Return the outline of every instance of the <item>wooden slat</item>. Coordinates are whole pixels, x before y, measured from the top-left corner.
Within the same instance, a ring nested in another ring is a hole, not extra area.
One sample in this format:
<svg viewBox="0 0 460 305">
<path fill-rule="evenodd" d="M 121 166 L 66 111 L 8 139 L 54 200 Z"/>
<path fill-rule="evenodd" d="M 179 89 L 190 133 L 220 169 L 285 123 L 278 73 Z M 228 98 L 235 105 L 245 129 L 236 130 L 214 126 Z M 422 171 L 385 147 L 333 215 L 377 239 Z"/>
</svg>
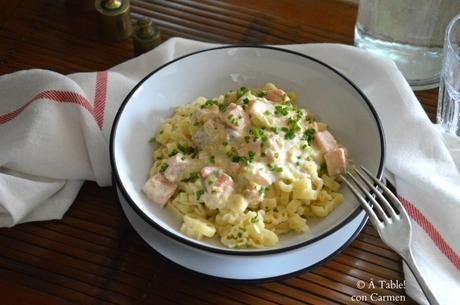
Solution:
<svg viewBox="0 0 460 305">
<path fill-rule="evenodd" d="M 363 280 L 362 278 L 358 278 L 348 273 L 342 272 L 344 271 L 339 272 L 339 271 L 333 269 L 326 265 L 327 266 L 322 266 L 310 272 L 312 273 L 320 275 L 331 280 L 348 285 L 350 287 L 355 288 L 359 280 Z M 384 289 L 379 290 L 386 294 L 391 295 L 398 295 L 403 293 L 403 289 L 396 288 L 390 289 L 382 288 Z M 374 289 L 365 287 L 360 290 L 370 293 L 374 292 Z M 369 277 L 364 281 L 369 282 Z M 379 279 L 374 279 L 377 281 Z"/>
<path fill-rule="evenodd" d="M 322 285 L 314 282 L 309 282 L 294 277 L 283 281 L 290 286 L 298 289 L 302 291 L 307 291 L 319 295 L 326 297 L 329 301 L 333 301 L 342 304 L 348 304 L 350 301 L 350 296 L 344 291 L 339 291 L 332 289 L 328 289 Z M 356 305 L 365 305 L 366 303 L 360 301 L 356 301 Z M 337 289 L 341 289 L 340 288 L 336 286 Z M 345 287 L 349 288 L 348 286 Z"/>
<path fill-rule="evenodd" d="M 361 235 L 359 235 L 357 239 L 353 242 L 353 246 L 357 246 L 356 247 L 377 255 L 383 255 L 388 258 L 393 259 L 397 261 L 400 260 L 400 259 L 396 253 L 389 249 L 382 247 L 377 246 L 373 244 L 365 242 L 370 239 L 372 239 L 364 234 Z"/>
<path fill-rule="evenodd" d="M 386 268 L 392 270 L 396 271 L 400 271 L 401 269 L 401 264 L 400 262 L 396 262 L 379 255 L 372 254 L 365 251 L 361 251 L 361 250 L 354 247 L 349 247 L 343 251 L 343 253 L 351 256 L 358 259 L 363 259 L 361 260 L 366 261 Z"/>
<path fill-rule="evenodd" d="M 250 294 L 258 297 L 262 299 L 269 300 L 277 304 L 290 305 L 300 305 L 305 303 L 292 298 L 288 298 L 282 294 L 278 293 L 278 292 L 267 289 L 258 285 L 237 285 L 238 289 L 246 292 Z"/>
<path fill-rule="evenodd" d="M 19 285 L 16 283 L 6 280 L 2 278 L 0 281 L 0 293 L 2 296 L 2 303 L 5 304 L 26 305 L 30 305 L 32 299 L 35 305 L 70 305 L 71 303 L 63 299 L 57 297 L 53 297 L 49 294 L 45 293 Z"/>
<path fill-rule="evenodd" d="M 339 304 L 333 300 L 330 300 L 327 296 L 323 296 L 319 295 L 292 287 L 288 285 L 275 283 L 266 283 L 268 284 L 263 284 L 264 288 L 270 291 L 272 291 L 293 299 L 306 303 L 315 305 L 319 305 L 332 304 L 332 305 Z"/>
</svg>

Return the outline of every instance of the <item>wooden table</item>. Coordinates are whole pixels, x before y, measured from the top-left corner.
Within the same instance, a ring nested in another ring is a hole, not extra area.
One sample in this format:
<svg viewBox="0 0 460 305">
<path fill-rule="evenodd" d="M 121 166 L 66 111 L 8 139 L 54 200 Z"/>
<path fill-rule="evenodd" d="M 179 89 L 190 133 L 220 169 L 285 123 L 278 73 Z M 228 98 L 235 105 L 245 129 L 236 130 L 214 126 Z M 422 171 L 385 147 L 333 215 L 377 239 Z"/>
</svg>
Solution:
<svg viewBox="0 0 460 305">
<path fill-rule="evenodd" d="M 360 302 L 351 300 L 352 296 L 369 296 L 373 293 L 399 296 L 406 299 L 397 304 L 416 304 L 399 289 L 357 289 L 357 280 L 403 280 L 401 259 L 382 242 L 373 228 L 367 224 L 354 242 L 339 255 L 322 266 L 310 271 L 276 282 L 257 284 L 237 284 L 204 279 L 182 269 L 164 259 L 141 240 L 131 227 L 124 216 L 111 188 L 99 188 L 95 183 L 86 182 L 76 201 L 62 220 L 23 224 L 10 229 L 0 229 L 0 304 L 195 304 L 384 304 L 384 302 Z M 352 1 L 240 0 L 215 1 L 161 0 L 146 1 L 132 0 L 132 15 L 135 19 L 142 15 L 151 16 L 161 29 L 164 39 L 177 36 L 207 41 L 230 43 L 241 42 L 277 44 L 319 42 L 332 42 L 352 44 L 357 7 Z M 103 70 L 133 57 L 131 41 L 117 43 L 102 43 L 97 39 L 95 14 L 68 12 L 64 1 L 42 0 L 13 0 L 0 3 L 0 74 L 9 73 L 22 69 L 35 68 L 50 69 L 64 74 L 73 72 Z M 435 115 L 437 89 L 416 93 L 431 120 Z"/>
</svg>

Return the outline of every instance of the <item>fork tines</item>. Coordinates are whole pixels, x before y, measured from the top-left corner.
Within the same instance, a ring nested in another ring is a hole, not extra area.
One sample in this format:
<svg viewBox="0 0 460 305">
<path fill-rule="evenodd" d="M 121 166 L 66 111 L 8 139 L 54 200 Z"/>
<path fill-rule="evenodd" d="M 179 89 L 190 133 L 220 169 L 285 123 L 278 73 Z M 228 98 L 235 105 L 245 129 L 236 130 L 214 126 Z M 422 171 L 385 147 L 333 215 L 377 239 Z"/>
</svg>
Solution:
<svg viewBox="0 0 460 305">
<path fill-rule="evenodd" d="M 340 176 L 360 202 L 361 204 L 368 214 L 373 225 L 379 227 L 392 222 L 392 219 L 397 219 L 399 218 L 398 214 L 404 213 L 404 209 L 398 198 L 380 181 L 371 174 L 370 171 L 360 165 L 362 172 L 356 168 L 352 171 L 354 172 L 347 171 L 345 175 Z M 355 183 L 353 184 L 347 178 L 349 178 Z M 368 178 L 370 178 L 372 182 L 370 182 Z M 379 199 L 377 201 L 375 197 Z M 372 202 L 372 205 L 368 202 Z M 383 194 L 387 197 L 386 199 Z"/>
</svg>

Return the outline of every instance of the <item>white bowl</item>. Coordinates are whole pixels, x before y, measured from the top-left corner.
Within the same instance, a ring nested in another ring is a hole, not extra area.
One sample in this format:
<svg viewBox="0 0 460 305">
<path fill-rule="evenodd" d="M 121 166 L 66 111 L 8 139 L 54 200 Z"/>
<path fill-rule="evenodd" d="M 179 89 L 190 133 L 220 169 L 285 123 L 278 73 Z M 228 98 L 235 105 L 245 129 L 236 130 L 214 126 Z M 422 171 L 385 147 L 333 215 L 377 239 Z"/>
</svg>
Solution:
<svg viewBox="0 0 460 305">
<path fill-rule="evenodd" d="M 380 178 L 383 172 L 385 145 L 382 127 L 376 112 L 364 94 L 348 79 L 326 64 L 302 54 L 277 48 L 257 46 L 228 46 L 196 52 L 177 59 L 155 70 L 142 80 L 128 95 L 121 106 L 114 120 L 111 137 L 110 150 L 111 161 L 115 182 L 124 197 L 134 210 L 148 223 L 163 233 L 187 245 L 218 253 L 235 255 L 266 254 L 291 250 L 317 241 L 331 234 L 354 219 L 361 209 L 353 195 L 343 186 L 342 191 L 346 200 L 324 219 L 309 219 L 310 232 L 301 234 L 291 233 L 280 236 L 279 243 L 273 247 L 261 249 L 229 249 L 222 245 L 217 238 L 198 241 L 188 237 L 180 232 L 180 224 L 168 210 L 150 202 L 140 190 L 148 177 L 148 173 L 152 163 L 152 146 L 147 142 L 157 131 L 164 120 L 173 115 L 176 107 L 190 102 L 200 95 L 210 98 L 239 87 L 259 87 L 270 81 L 279 87 L 296 93 L 298 97 L 298 105 L 311 111 L 322 121 L 326 122 L 339 143 L 343 144 L 348 150 L 350 158 L 357 164 L 363 165 Z"/>
</svg>

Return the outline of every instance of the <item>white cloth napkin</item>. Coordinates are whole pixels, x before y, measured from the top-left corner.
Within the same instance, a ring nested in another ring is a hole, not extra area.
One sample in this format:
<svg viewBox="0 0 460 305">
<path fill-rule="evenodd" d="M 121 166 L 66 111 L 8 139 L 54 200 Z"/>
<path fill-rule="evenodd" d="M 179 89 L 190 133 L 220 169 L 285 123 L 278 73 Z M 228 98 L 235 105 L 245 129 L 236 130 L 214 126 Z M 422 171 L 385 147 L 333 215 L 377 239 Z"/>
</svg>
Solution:
<svg viewBox="0 0 460 305">
<path fill-rule="evenodd" d="M 32 70 L 22 71 L 0 77 L 0 188 L 0 227 L 11 226 L 23 222 L 61 218 L 74 200 L 84 180 L 93 180 L 102 186 L 110 185 L 111 181 L 108 147 L 110 130 L 114 116 L 120 104 L 133 86 L 152 70 L 164 63 L 185 54 L 216 45 L 176 38 L 169 40 L 154 50 L 104 72 L 71 74 L 66 76 L 45 70 Z M 313 56 L 333 66 L 351 79 L 363 90 L 375 107 L 383 124 L 388 147 L 386 165 L 388 170 L 394 177 L 397 189 L 412 219 L 414 231 L 413 238 L 415 257 L 428 283 L 442 304 L 456 304 L 460 298 L 460 162 L 459 158 L 460 140 L 454 136 L 444 139 L 429 120 L 412 91 L 393 63 L 353 47 L 333 44 L 304 44 L 283 47 Z M 421 304 L 426 302 L 415 281 L 405 268 L 407 293 Z"/>
</svg>

